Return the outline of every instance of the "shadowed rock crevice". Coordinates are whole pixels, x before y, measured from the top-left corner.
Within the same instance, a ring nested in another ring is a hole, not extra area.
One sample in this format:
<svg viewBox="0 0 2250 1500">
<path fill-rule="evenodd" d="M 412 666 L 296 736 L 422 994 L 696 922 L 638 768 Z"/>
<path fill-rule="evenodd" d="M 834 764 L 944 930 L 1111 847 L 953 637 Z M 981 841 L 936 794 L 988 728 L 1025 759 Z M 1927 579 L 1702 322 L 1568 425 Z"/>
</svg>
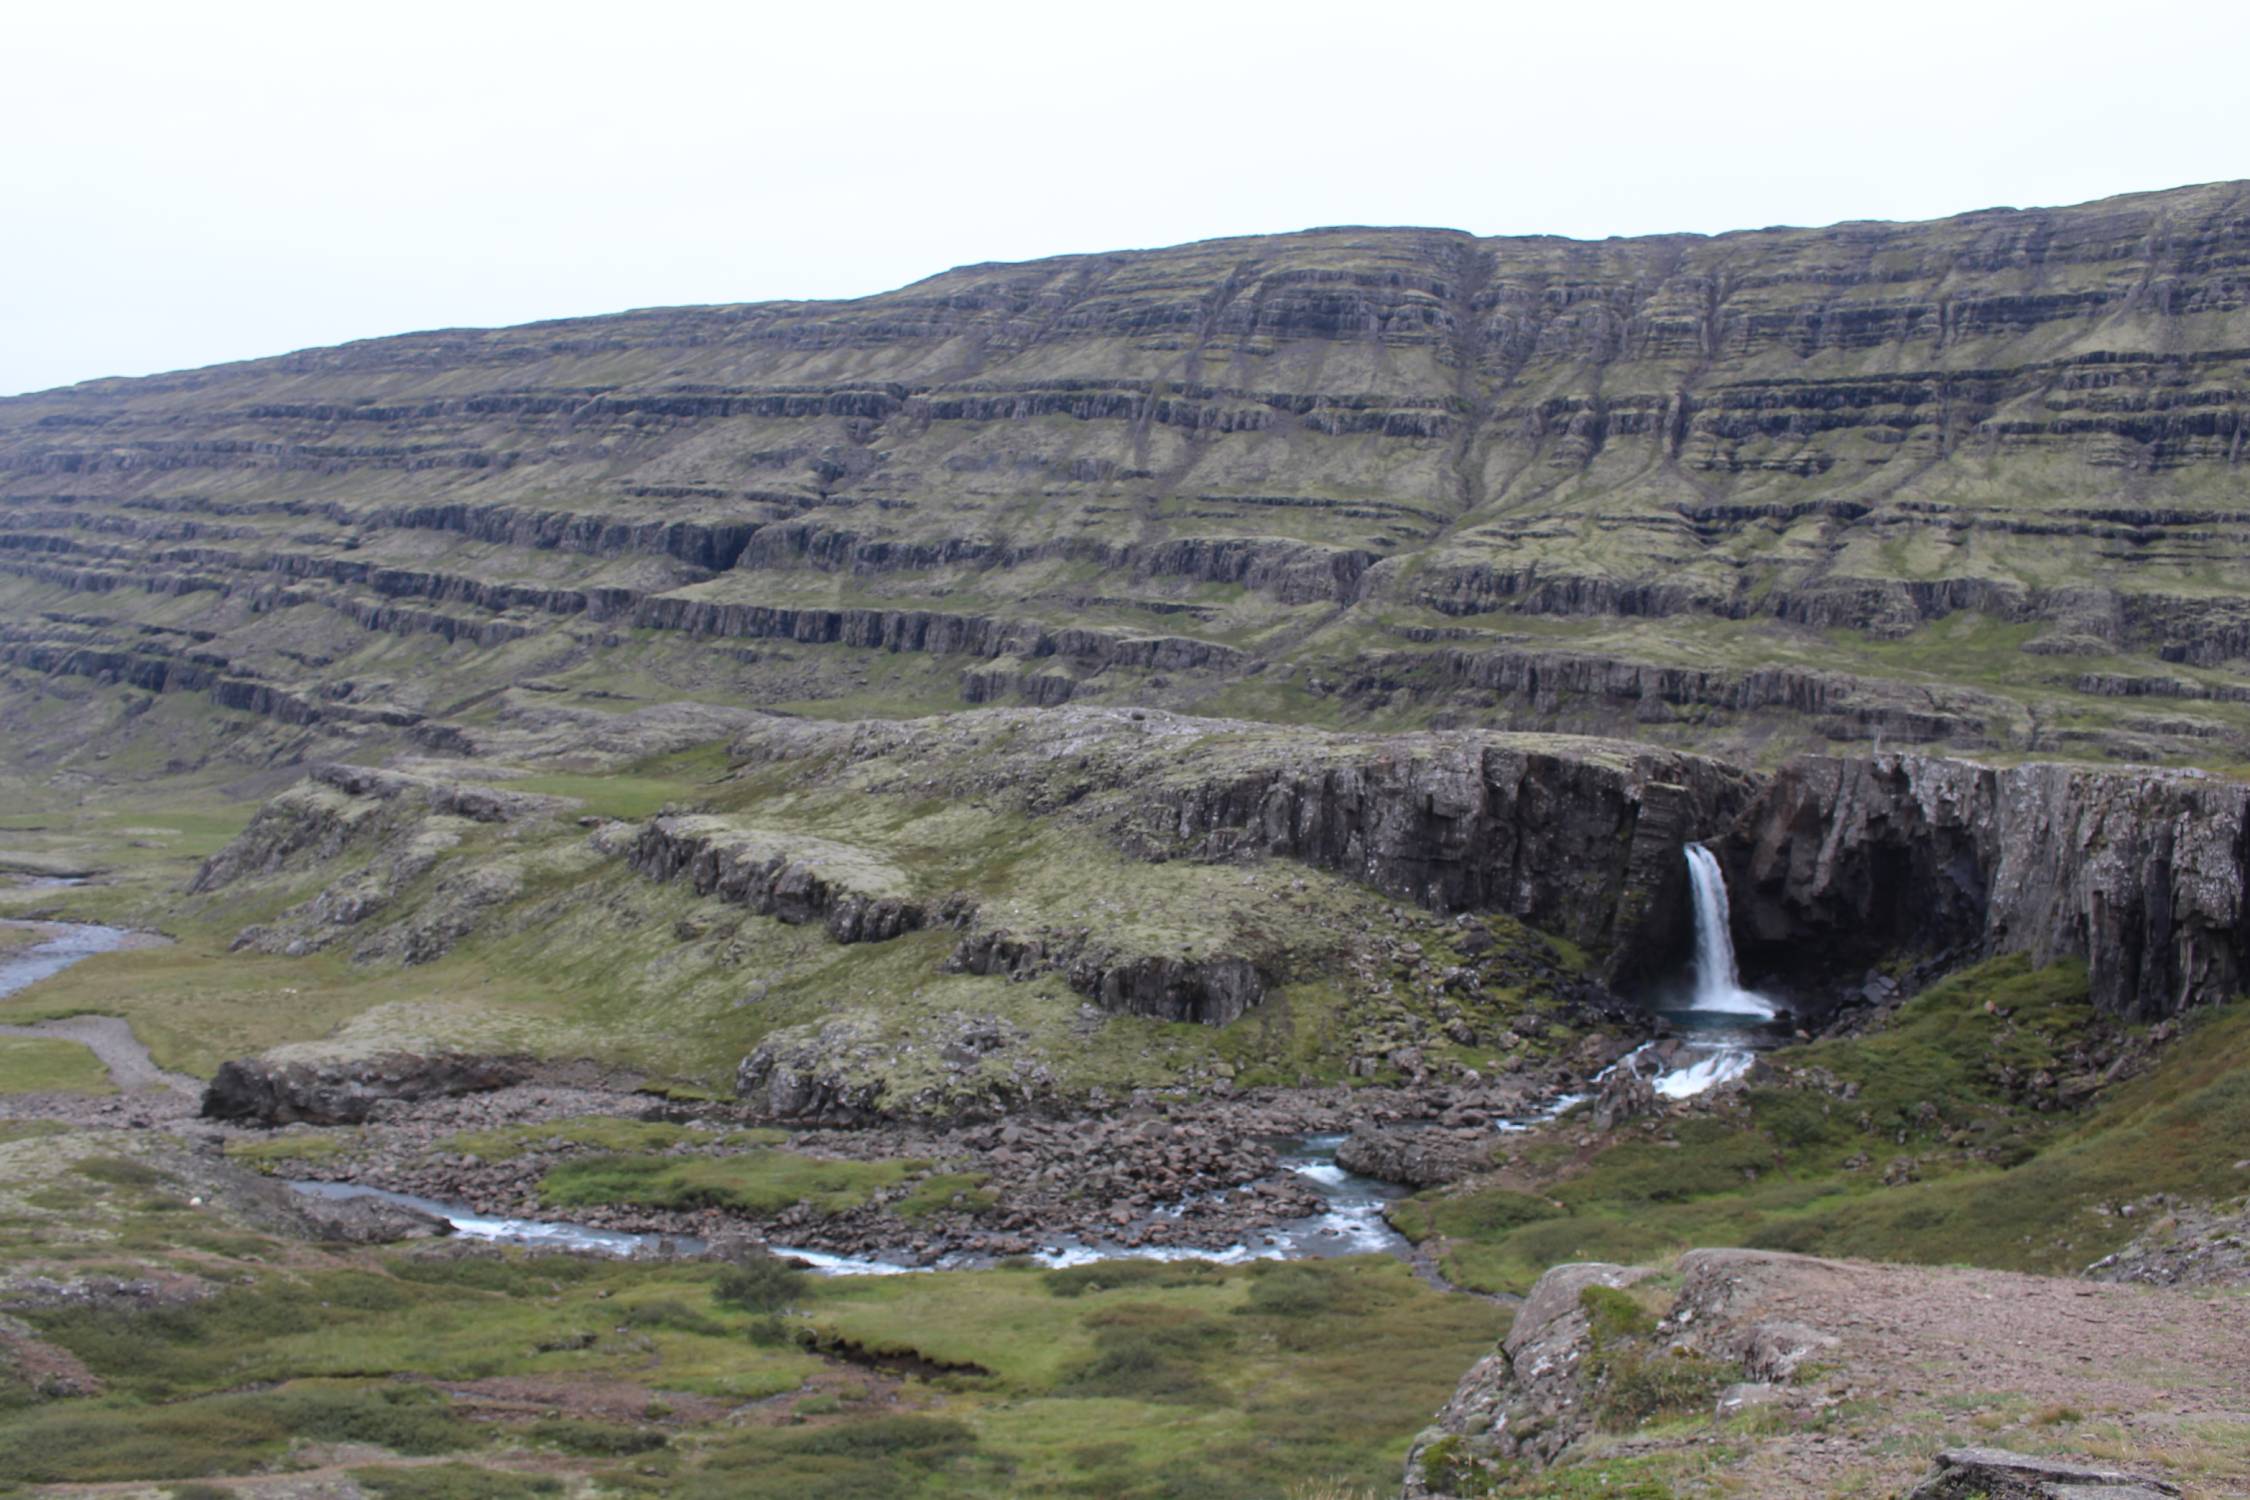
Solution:
<svg viewBox="0 0 2250 1500">
<path fill-rule="evenodd" d="M 2151 1021 L 2236 992 L 2250 969 L 2250 908 L 2245 905 L 2244 868 L 2250 845 L 2250 788 L 2191 772 L 2105 771 L 2046 763 L 2002 768 L 1917 756 L 1860 760 L 1809 758 L 1784 766 L 1723 845 L 1738 944 L 1747 974 L 1778 974 L 1808 983 L 1855 977 L 1871 964 L 1904 956 L 2028 954 L 2038 963 L 2075 957 L 2088 962 L 2095 1004 L 2110 1013 Z"/>
</svg>

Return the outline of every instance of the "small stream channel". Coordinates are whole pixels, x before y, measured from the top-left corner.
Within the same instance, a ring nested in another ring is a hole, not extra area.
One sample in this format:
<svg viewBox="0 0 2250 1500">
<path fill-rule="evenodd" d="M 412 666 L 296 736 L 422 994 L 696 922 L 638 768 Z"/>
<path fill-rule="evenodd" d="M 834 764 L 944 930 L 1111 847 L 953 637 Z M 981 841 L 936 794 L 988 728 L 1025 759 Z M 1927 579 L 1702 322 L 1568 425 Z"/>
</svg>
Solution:
<svg viewBox="0 0 2250 1500">
<path fill-rule="evenodd" d="M 1406 1191 L 1400 1187 L 1347 1172 L 1334 1161 L 1343 1134 L 1281 1138 L 1274 1142 L 1281 1167 L 1301 1176 L 1330 1203 L 1322 1214 L 1283 1223 L 1247 1242 L 1214 1249 L 1171 1246 L 1130 1246 L 1111 1240 L 1051 1235 L 1028 1258 L 1058 1268 L 1114 1259 L 1207 1260 L 1230 1264 L 1263 1259 L 1321 1258 L 1368 1253 L 1404 1254 L 1408 1245 L 1382 1217 L 1383 1206 Z M 571 1223 L 482 1214 L 467 1206 L 350 1183 L 294 1179 L 288 1184 L 299 1193 L 333 1199 L 374 1197 L 443 1217 L 465 1238 L 623 1255 L 699 1252 L 708 1243 L 695 1237 L 619 1231 Z M 918 1266 L 777 1244 L 768 1245 L 775 1254 L 797 1258 L 824 1275 L 881 1275 L 973 1267 L 992 1263 L 992 1256 L 959 1255 Z"/>
<path fill-rule="evenodd" d="M 1205 1260 L 1231 1265 L 1260 1260 L 1295 1260 L 1378 1253 L 1408 1257 L 1411 1246 L 1383 1217 L 1384 1207 L 1410 1191 L 1402 1186 L 1352 1173 L 1336 1163 L 1336 1152 L 1347 1137 L 1340 1133 L 1274 1138 L 1277 1162 L 1328 1200 L 1326 1210 L 1314 1216 L 1284 1222 L 1245 1241 L 1218 1248 L 1130 1245 L 1111 1240 L 1051 1235 L 1028 1258 L 1058 1268 L 1116 1259 Z M 692 1237 L 624 1232 L 571 1223 L 486 1215 L 466 1206 L 349 1183 L 293 1179 L 289 1185 L 298 1192 L 330 1198 L 376 1197 L 444 1217 L 461 1237 L 624 1255 L 698 1252 L 707 1242 Z M 823 1275 L 882 1275 L 969 1268 L 993 1263 L 993 1256 L 951 1255 L 928 1265 L 912 1265 L 771 1243 L 774 1254 L 798 1258 Z M 1698 1062 L 1660 1077 L 1657 1088 L 1672 1098 L 1687 1097 L 1718 1080 Z M 1552 1120 L 1588 1096 L 1573 1094 L 1560 1097 L 1535 1114 L 1497 1124 L 1501 1132 L 1523 1132 Z"/>
<path fill-rule="evenodd" d="M 8 921 L 0 926 L 13 927 L 60 928 L 59 934 L 19 952 L 0 958 L 0 998 L 7 997 L 88 957 L 125 946 L 135 935 L 128 930 L 104 925 Z"/>
</svg>

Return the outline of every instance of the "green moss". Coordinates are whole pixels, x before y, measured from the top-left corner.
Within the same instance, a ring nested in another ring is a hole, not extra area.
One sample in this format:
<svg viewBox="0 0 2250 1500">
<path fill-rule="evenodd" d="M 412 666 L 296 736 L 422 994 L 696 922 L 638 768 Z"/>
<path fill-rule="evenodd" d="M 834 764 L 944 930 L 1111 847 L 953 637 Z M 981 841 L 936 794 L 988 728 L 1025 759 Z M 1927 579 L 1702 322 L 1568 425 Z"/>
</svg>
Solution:
<svg viewBox="0 0 2250 1500">
<path fill-rule="evenodd" d="M 911 1192 L 890 1206 L 902 1218 L 916 1220 L 947 1212 L 975 1215 L 992 1207 L 998 1202 L 998 1194 L 987 1186 L 988 1174 L 973 1172 L 930 1173 L 916 1183 Z"/>
<path fill-rule="evenodd" d="M 536 1422 L 525 1430 L 525 1436 L 533 1442 L 575 1455 L 593 1457 L 618 1457 L 652 1452 L 666 1447 L 670 1439 L 660 1429 L 609 1422 L 549 1417 Z"/>
<path fill-rule="evenodd" d="M 1645 1338 L 1654 1334 L 1657 1320 L 1631 1293 L 1623 1289 L 1596 1284 L 1583 1287 L 1580 1296 L 1581 1308 L 1587 1318 L 1591 1339 L 1597 1347 L 1635 1338 Z"/>
</svg>

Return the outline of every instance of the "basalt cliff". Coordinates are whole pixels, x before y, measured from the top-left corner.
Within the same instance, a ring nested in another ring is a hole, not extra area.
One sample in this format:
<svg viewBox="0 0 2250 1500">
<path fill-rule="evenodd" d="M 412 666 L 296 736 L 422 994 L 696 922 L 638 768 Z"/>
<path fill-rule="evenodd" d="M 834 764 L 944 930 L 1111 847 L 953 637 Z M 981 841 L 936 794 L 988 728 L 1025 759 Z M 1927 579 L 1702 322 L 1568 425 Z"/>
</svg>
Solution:
<svg viewBox="0 0 2250 1500">
<path fill-rule="evenodd" d="M 2250 726 L 2240 500 L 2250 388 L 2250 186 L 2225 184 L 1937 221 L 1582 242 L 1427 230 L 1342 228 L 956 270 L 860 301 L 658 309 L 501 330 L 434 332 L 0 400 L 0 659 L 13 685 L 62 674 L 205 703 L 327 747 L 404 732 L 455 749 L 511 704 L 618 707 L 686 698 L 873 712 L 1093 700 L 1387 729 L 1454 723 L 1615 734 L 1756 756 L 1844 741 L 2011 754 L 2233 760 Z"/>
</svg>

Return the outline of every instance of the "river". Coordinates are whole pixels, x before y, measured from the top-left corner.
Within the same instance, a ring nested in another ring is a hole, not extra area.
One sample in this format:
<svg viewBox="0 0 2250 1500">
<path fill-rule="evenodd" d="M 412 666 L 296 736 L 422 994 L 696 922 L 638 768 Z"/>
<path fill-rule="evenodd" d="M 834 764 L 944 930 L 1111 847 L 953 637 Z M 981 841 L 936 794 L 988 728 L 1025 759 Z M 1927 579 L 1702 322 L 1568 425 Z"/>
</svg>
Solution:
<svg viewBox="0 0 2250 1500">
<path fill-rule="evenodd" d="M 1277 1161 L 1328 1201 L 1322 1213 L 1281 1223 L 1249 1240 L 1218 1248 L 1134 1245 L 1061 1235 L 1047 1239 L 1030 1258 L 1057 1268 L 1113 1259 L 1245 1261 L 1319 1258 L 1370 1253 L 1407 1254 L 1410 1246 L 1384 1219 L 1384 1207 L 1406 1189 L 1345 1171 L 1335 1159 L 1343 1134 L 1326 1134 L 1276 1139 Z M 330 1198 L 375 1196 L 442 1217 L 464 1238 L 621 1255 L 700 1251 L 705 1243 L 691 1237 L 633 1233 L 573 1223 L 483 1214 L 471 1207 L 351 1183 L 299 1180 L 289 1183 L 299 1193 Z M 96 954 L 147 940 L 144 934 L 100 924 L 7 922 L 0 925 L 54 930 L 54 936 L 0 959 L 0 997 L 6 997 Z M 127 1089 L 155 1081 L 192 1087 L 193 1081 L 158 1073 L 126 1023 L 111 1018 L 78 1017 L 19 1027 L 0 1027 L 0 1034 L 64 1036 L 90 1045 Z M 1666 1097 L 1685 1098 L 1733 1077 L 1749 1065 L 1749 1039 L 1730 1031 L 1689 1041 L 1654 1084 Z M 924 1267 L 776 1244 L 770 1248 L 827 1275 L 887 1275 L 985 1264 L 989 1258 L 955 1256 Z M 1582 1101 L 1584 1095 L 1564 1095 L 1533 1116 L 1499 1123 L 1501 1132 L 1529 1131 Z M 1630 1066 L 1649 1049 L 1644 1047 L 1615 1066 Z"/>
</svg>

